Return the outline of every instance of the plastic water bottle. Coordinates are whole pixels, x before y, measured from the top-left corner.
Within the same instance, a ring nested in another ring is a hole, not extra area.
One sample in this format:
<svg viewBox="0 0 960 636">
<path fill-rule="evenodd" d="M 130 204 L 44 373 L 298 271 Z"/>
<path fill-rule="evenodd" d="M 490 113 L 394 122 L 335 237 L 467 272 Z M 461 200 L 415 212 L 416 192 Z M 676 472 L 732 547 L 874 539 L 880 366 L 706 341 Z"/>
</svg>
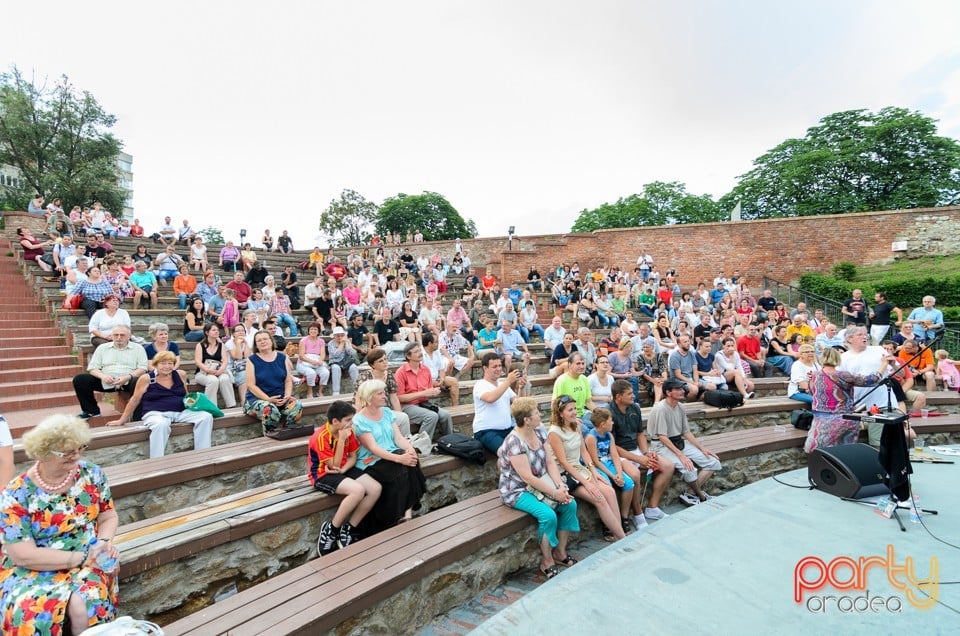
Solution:
<svg viewBox="0 0 960 636">
<path fill-rule="evenodd" d="M 105 573 L 113 573 L 118 568 L 118 560 L 110 555 L 108 550 L 109 546 L 104 549 L 97 550 L 98 538 L 93 538 L 89 543 L 91 551 L 95 553 L 95 562 L 98 568 Z"/>
</svg>

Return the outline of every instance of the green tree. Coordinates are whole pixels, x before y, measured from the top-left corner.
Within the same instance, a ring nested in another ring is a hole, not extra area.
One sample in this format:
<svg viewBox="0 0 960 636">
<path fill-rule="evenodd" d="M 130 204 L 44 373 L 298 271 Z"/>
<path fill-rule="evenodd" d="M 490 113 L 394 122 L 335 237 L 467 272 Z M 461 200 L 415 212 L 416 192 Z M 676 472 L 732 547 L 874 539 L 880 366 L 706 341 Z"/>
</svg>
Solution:
<svg viewBox="0 0 960 636">
<path fill-rule="evenodd" d="M 333 199 L 321 215 L 319 225 L 319 231 L 330 239 L 331 244 L 344 247 L 365 244 L 369 242 L 370 236 L 370 227 L 377 217 L 378 209 L 376 204 L 367 200 L 357 192 L 349 189 L 343 189 L 339 199 Z"/>
<path fill-rule="evenodd" d="M 123 209 L 124 192 L 118 185 L 117 155 L 122 145 L 108 130 L 115 124 L 115 117 L 105 111 L 89 92 L 79 92 L 64 75 L 52 86 L 26 79 L 14 66 L 8 73 L 0 74 L 0 163 L 16 167 L 31 195 L 38 192 L 48 199 L 59 196 L 65 206 L 89 204 L 98 200 L 109 210 L 119 212 Z M 6 197 L 23 196 L 23 192 L 7 191 Z M 18 208 L 24 209 L 27 200 L 20 200 Z"/>
<path fill-rule="evenodd" d="M 222 232 L 220 229 L 211 226 L 198 230 L 197 232 L 203 239 L 205 244 L 212 245 L 224 245 L 224 240 Z"/>
<path fill-rule="evenodd" d="M 709 222 L 723 220 L 724 214 L 709 195 L 695 195 L 688 193 L 683 183 L 655 181 L 644 185 L 642 194 L 635 194 L 619 199 L 614 203 L 605 203 L 595 209 L 582 211 L 571 229 L 575 232 L 587 232 L 600 229 Z"/>
<path fill-rule="evenodd" d="M 408 231 L 415 234 L 419 230 L 427 241 L 477 237 L 477 231 L 474 222 L 465 220 L 449 202 L 440 194 L 425 191 L 421 195 L 409 195 L 401 193 L 384 201 L 379 210 L 376 221 L 376 231 L 381 234 L 391 231 L 405 235 Z"/>
<path fill-rule="evenodd" d="M 736 187 L 719 202 L 727 210 L 741 201 L 743 219 L 814 215 L 889 209 L 901 209 L 954 204 L 960 201 L 960 144 L 954 139 L 937 135 L 936 121 L 917 112 L 888 106 L 875 114 L 862 109 L 834 113 L 823 118 L 800 139 L 788 139 L 755 160 L 753 169 L 740 177 Z"/>
</svg>

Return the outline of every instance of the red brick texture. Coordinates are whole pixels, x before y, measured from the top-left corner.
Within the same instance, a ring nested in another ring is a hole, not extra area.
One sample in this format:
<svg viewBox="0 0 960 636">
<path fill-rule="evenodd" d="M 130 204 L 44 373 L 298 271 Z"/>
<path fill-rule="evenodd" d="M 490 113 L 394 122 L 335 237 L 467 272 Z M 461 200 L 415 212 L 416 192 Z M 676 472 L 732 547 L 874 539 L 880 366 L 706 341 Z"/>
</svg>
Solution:
<svg viewBox="0 0 960 636">
<path fill-rule="evenodd" d="M 755 286 L 765 276 L 787 282 L 808 271 L 824 271 L 842 260 L 864 265 L 891 261 L 895 255 L 891 248 L 894 241 L 907 241 L 909 253 L 915 254 L 919 251 L 939 251 L 933 241 L 920 239 L 938 233 L 951 233 L 960 230 L 960 207 L 938 208 L 778 219 L 606 230 L 582 234 L 570 234 L 538 242 L 537 237 L 522 237 L 523 251 L 501 252 L 498 260 L 496 254 L 487 254 L 488 265 L 500 279 L 509 281 L 525 279 L 530 266 L 536 264 L 542 272 L 560 262 L 579 261 L 581 272 L 607 264 L 627 268 L 634 268 L 638 254 L 649 252 L 662 274 L 668 266 L 676 268 L 682 284 L 694 284 L 702 279 L 713 279 L 721 268 L 727 276 L 737 269 Z"/>
</svg>

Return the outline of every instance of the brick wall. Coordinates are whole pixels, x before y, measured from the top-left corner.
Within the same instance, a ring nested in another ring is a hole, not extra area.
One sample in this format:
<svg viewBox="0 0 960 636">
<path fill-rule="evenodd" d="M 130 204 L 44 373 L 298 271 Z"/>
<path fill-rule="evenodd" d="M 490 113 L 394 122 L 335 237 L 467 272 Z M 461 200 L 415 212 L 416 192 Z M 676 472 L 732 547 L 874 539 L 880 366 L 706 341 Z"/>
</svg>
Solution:
<svg viewBox="0 0 960 636">
<path fill-rule="evenodd" d="M 905 255 L 960 253 L 960 244 L 952 238 L 960 236 L 960 206 L 795 218 L 606 230 L 582 234 L 570 234 L 541 241 L 533 237 L 524 237 L 523 242 L 531 245 L 531 249 L 501 253 L 499 263 L 493 254 L 486 255 L 489 265 L 501 280 L 523 280 L 531 265 L 537 265 L 542 273 L 559 263 L 578 261 L 582 271 L 606 264 L 632 269 L 640 252 L 647 250 L 662 273 L 669 266 L 676 268 L 683 285 L 694 284 L 702 279 L 712 280 L 721 268 L 728 277 L 736 269 L 754 285 L 758 285 L 764 276 L 787 282 L 808 271 L 826 271 L 837 262 L 848 261 L 861 265 L 889 262 L 896 256 L 890 247 L 894 241 L 908 241 L 908 250 Z"/>
</svg>

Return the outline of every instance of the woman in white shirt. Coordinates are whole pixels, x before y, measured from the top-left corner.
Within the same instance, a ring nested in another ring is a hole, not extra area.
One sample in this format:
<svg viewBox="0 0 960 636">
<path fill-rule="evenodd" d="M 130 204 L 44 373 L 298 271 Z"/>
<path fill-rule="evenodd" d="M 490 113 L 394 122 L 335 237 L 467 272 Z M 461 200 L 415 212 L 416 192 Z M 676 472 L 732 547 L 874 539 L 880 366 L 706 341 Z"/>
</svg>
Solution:
<svg viewBox="0 0 960 636">
<path fill-rule="evenodd" d="M 808 384 L 811 374 L 818 366 L 816 362 L 814 344 L 802 344 L 799 348 L 798 352 L 800 356 L 792 365 L 787 392 L 787 396 L 791 399 L 811 405 L 813 401 Z"/>
<path fill-rule="evenodd" d="M 754 383 L 746 378 L 741 359 L 736 348 L 736 341 L 731 337 L 723 338 L 721 351 L 717 352 L 715 359 L 716 364 L 723 373 L 725 379 L 728 384 L 734 384 L 744 397 L 748 399 L 753 397 Z"/>
<path fill-rule="evenodd" d="M 609 405 L 612 401 L 612 385 L 615 379 L 609 372 L 610 368 L 608 357 L 602 354 L 596 357 L 594 373 L 589 376 L 588 379 L 591 391 L 591 397 L 597 406 L 609 407 Z"/>
<path fill-rule="evenodd" d="M 520 312 L 520 324 L 526 329 L 528 333 L 536 333 L 542 341 L 544 335 L 544 331 L 542 327 L 539 323 L 539 317 L 535 308 L 535 304 L 532 300 L 528 300 Z"/>
<path fill-rule="evenodd" d="M 385 295 L 385 302 L 387 307 L 395 318 L 399 313 L 400 309 L 404 300 L 404 292 L 400 289 L 396 277 L 388 283 L 388 288 Z"/>
</svg>

